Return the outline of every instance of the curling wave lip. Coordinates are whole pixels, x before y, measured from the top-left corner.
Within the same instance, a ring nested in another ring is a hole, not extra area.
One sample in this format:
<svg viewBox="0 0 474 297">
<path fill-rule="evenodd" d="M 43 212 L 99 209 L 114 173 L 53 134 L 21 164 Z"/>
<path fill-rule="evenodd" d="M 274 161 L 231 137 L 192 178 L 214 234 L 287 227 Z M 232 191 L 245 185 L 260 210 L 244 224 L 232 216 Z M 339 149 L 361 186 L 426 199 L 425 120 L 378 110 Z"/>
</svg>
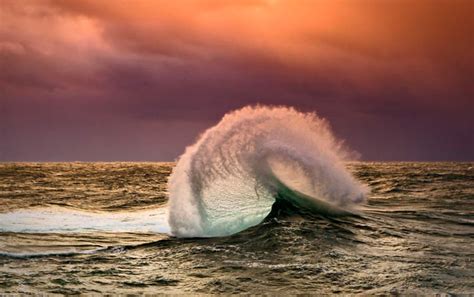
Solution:
<svg viewBox="0 0 474 297">
<path fill-rule="evenodd" d="M 168 183 L 170 193 L 168 219 L 172 235 L 180 237 L 210 237 L 231 235 L 258 224 L 269 214 L 277 197 L 282 197 L 291 203 L 315 211 L 328 211 L 332 213 L 350 213 L 355 205 L 363 202 L 367 188 L 356 180 L 346 169 L 344 163 L 350 154 L 343 147 L 342 142 L 334 137 L 326 120 L 320 118 L 314 113 L 301 113 L 290 107 L 248 107 L 226 114 L 218 124 L 204 132 L 195 144 L 187 148 L 174 169 Z"/>
</svg>

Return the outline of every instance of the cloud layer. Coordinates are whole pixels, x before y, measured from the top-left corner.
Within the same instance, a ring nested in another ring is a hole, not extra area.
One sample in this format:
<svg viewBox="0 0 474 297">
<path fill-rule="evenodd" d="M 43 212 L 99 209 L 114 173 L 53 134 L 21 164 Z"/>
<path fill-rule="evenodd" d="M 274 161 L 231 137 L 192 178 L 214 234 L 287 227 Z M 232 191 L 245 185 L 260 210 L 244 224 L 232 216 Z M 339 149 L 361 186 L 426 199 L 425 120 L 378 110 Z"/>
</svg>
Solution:
<svg viewBox="0 0 474 297">
<path fill-rule="evenodd" d="M 409 1 L 250 0 L 240 1 L 120 1 L 26 1 L 0 0 L 0 138 L 0 160 L 169 160 L 175 158 L 202 130 L 216 122 L 225 112 L 249 104 L 266 104 L 289 105 L 308 111 L 315 110 L 331 122 L 336 133 L 362 154 L 363 159 L 406 160 L 474 159 L 473 89 L 474 63 L 473 3 L 469 0 Z"/>
</svg>

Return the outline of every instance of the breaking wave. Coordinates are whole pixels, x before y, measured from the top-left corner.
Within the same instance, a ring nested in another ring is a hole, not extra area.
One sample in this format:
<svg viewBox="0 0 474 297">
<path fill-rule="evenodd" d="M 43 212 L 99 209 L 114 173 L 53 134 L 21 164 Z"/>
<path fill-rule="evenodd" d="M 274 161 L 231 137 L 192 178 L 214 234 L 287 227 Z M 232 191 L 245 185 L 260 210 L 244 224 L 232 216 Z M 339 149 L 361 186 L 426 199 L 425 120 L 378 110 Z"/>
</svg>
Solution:
<svg viewBox="0 0 474 297">
<path fill-rule="evenodd" d="M 269 215 L 275 202 L 283 200 L 293 206 L 317 212 L 323 212 L 336 214 L 352 212 L 355 205 L 364 201 L 366 188 L 353 178 L 343 165 L 350 155 L 343 147 L 343 143 L 334 137 L 326 120 L 319 117 L 314 113 L 302 113 L 292 108 L 256 106 L 243 108 L 227 114 L 217 125 L 205 131 L 194 145 L 190 146 L 180 158 L 169 179 L 169 198 L 168 221 L 171 233 L 179 237 L 207 237 L 231 235 L 260 223 Z"/>
</svg>

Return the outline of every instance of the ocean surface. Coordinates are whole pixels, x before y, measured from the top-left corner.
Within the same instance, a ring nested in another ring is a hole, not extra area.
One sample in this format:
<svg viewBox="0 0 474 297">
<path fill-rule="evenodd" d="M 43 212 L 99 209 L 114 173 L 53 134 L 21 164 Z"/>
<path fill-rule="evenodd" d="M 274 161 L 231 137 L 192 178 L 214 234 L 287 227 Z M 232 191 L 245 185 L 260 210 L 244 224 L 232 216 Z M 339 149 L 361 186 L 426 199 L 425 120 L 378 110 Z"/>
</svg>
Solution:
<svg viewBox="0 0 474 297">
<path fill-rule="evenodd" d="M 427 294 L 437 293 L 474 294 L 474 163 L 378 163 L 356 162 L 345 165 L 355 178 L 370 189 L 365 203 L 350 215 L 335 215 L 314 211 L 305 211 L 286 205 L 275 206 L 259 224 L 233 235 L 209 238 L 178 238 L 170 236 L 166 218 L 168 194 L 167 181 L 175 163 L 0 163 L 0 293 L 57 293 L 61 294 L 96 293 L 272 293 Z"/>
</svg>

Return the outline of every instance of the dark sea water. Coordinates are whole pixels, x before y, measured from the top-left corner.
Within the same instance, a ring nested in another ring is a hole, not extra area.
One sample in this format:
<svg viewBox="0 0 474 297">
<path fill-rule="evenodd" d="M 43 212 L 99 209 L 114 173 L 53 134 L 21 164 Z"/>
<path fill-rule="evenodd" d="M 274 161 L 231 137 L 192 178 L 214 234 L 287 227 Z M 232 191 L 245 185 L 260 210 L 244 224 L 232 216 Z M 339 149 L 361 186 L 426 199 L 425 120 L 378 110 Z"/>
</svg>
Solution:
<svg viewBox="0 0 474 297">
<path fill-rule="evenodd" d="M 153 220 L 161 218 L 167 202 L 167 180 L 174 163 L 0 163 L 0 293 L 55 293 L 66 294 L 89 293 L 265 293 L 431 294 L 435 293 L 474 294 L 474 163 L 359 163 L 347 164 L 350 171 L 371 189 L 367 202 L 358 215 L 336 217 L 315 213 L 296 212 L 281 208 L 260 224 L 233 236 L 216 238 L 186 239 L 174 238 L 153 229 Z"/>
</svg>

